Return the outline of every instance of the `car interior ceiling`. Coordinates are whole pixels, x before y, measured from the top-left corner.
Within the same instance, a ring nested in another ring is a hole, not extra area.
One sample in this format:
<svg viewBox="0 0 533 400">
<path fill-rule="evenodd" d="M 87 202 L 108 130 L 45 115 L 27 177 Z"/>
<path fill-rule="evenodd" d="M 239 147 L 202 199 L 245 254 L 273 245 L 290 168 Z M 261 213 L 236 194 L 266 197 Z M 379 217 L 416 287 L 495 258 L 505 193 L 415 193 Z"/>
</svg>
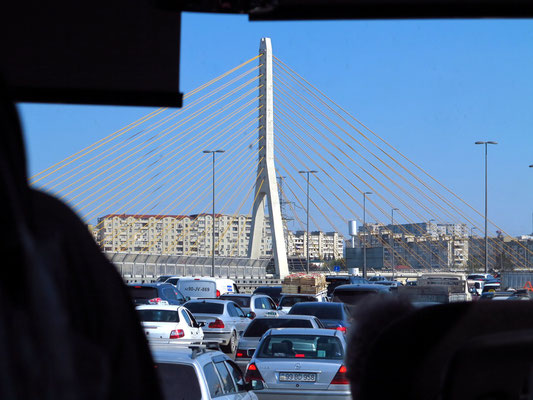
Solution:
<svg viewBox="0 0 533 400">
<path fill-rule="evenodd" d="M 0 298 L 3 305 L 0 320 L 0 368 L 4 384 L 0 388 L 0 397 L 67 399 L 100 398 L 106 394 L 118 398 L 160 398 L 157 381 L 143 336 L 126 289 L 120 287 L 118 275 L 109 273 L 110 265 L 91 243 L 83 226 L 67 208 L 29 189 L 26 176 L 23 143 L 15 102 L 26 102 L 181 107 L 182 101 L 179 86 L 180 15 L 181 11 L 248 14 L 250 20 L 464 18 L 533 18 L 533 2 L 526 0 L 473 0 L 466 2 L 451 0 L 349 0 L 308 2 L 303 0 L 169 1 L 118 0 L 112 3 L 96 0 L 80 12 L 78 3 L 64 0 L 49 2 L 25 2 L 9 2 L 3 6 L 1 29 L 3 95 L 0 120 L 3 138 L 0 160 L 4 236 L 1 245 L 7 263 L 0 287 Z M 359 399 L 381 398 L 506 399 L 533 394 L 532 355 L 533 308 L 529 302 L 488 302 L 449 304 L 415 310 L 392 299 L 376 297 L 366 308 L 356 341 L 367 345 L 364 350 L 353 348 L 351 370 L 353 394 Z M 113 375 L 104 368 L 87 377 L 79 363 L 82 357 L 85 363 L 122 365 L 124 372 Z M 115 314 L 124 315 L 121 327 L 101 314 L 106 304 L 113 304 Z M 46 213 L 54 217 L 53 235 L 43 235 L 39 228 Z M 31 297 L 19 301 L 11 284 L 15 279 Z M 93 299 L 96 285 L 103 306 L 88 304 L 84 296 Z M 89 340 L 97 351 L 80 354 L 81 342 Z M 114 333 L 122 339 L 120 347 L 111 348 L 109 339 Z M 89 331 L 99 325 L 106 328 L 106 336 Z M 13 326 L 13 320 L 19 321 L 25 329 Z M 77 320 L 80 308 L 87 315 Z M 10 347 L 28 350 L 13 353 Z"/>
</svg>

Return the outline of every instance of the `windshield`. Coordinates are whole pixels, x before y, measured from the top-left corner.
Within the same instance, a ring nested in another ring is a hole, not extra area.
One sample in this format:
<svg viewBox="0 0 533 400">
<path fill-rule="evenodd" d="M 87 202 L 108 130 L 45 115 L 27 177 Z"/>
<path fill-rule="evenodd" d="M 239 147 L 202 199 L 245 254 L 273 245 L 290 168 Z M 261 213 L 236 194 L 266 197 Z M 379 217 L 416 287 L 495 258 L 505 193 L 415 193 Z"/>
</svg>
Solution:
<svg viewBox="0 0 533 400">
<path fill-rule="evenodd" d="M 286 296 L 282 298 L 280 302 L 280 306 L 285 307 L 292 307 L 294 304 L 302 302 L 308 302 L 317 301 L 317 299 L 312 297 L 294 296 Z"/>
<path fill-rule="evenodd" d="M 304 315 L 311 315 L 316 317 L 322 320 L 343 320 L 342 305 L 337 303 L 338 304 L 321 304 L 316 306 L 312 304 L 297 304 L 290 309 L 289 314 Z"/>
<path fill-rule="evenodd" d="M 339 360 L 343 359 L 344 353 L 342 344 L 338 338 L 330 336 L 300 335 L 271 335 L 263 341 L 258 351 L 257 358 L 284 358 L 319 359 L 332 359 Z"/>
<path fill-rule="evenodd" d="M 250 301 L 251 297 L 245 296 L 227 296 L 223 295 L 219 297 L 219 299 L 224 300 L 230 300 L 236 303 L 237 304 L 241 307 L 248 308 L 250 307 Z"/>
<path fill-rule="evenodd" d="M 148 322 L 179 322 L 179 315 L 178 311 L 168 310 L 164 310 L 145 309 L 137 311 L 141 321 Z"/>
<path fill-rule="evenodd" d="M 335 291 L 332 301 L 340 302 L 351 305 L 355 305 L 364 298 L 369 295 L 375 295 L 379 293 L 372 290 L 354 290 L 352 291 L 345 290 L 341 291 Z"/>
<path fill-rule="evenodd" d="M 202 395 L 197 375 L 193 366 L 180 364 L 168 363 L 157 363 L 155 366 L 163 392 L 165 400 L 180 400 L 184 399 L 191 400 L 202 400 Z"/>
<path fill-rule="evenodd" d="M 131 286 L 129 287 L 130 295 L 131 295 L 133 299 L 148 299 L 157 298 L 158 296 L 158 291 L 156 288 L 150 287 L 135 287 Z"/>
<path fill-rule="evenodd" d="M 304 320 L 284 318 L 269 318 L 267 319 L 254 319 L 250 324 L 244 333 L 243 337 L 261 337 L 268 329 L 277 328 L 313 328 L 312 322 L 308 320 Z"/>
<path fill-rule="evenodd" d="M 190 310 L 190 312 L 194 314 L 210 314 L 219 315 L 223 314 L 224 310 L 224 304 L 205 302 L 189 302 L 183 305 Z"/>
</svg>

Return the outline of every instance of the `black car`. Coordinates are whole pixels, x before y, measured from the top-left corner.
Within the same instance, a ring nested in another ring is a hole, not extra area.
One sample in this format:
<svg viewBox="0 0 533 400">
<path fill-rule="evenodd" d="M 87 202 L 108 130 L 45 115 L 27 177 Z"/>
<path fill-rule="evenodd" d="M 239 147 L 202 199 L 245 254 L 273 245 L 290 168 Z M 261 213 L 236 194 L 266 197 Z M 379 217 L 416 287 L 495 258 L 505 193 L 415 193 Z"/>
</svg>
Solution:
<svg viewBox="0 0 533 400">
<path fill-rule="evenodd" d="M 260 286 L 254 290 L 253 294 L 265 294 L 272 298 L 276 304 L 279 304 L 279 302 L 281 295 L 282 287 L 280 286 Z"/>
<path fill-rule="evenodd" d="M 291 315 L 309 315 L 316 316 L 323 324 L 328 329 L 334 329 L 339 330 L 345 333 L 349 327 L 352 319 L 346 305 L 342 303 L 318 302 L 304 302 L 293 305 L 288 314 Z"/>
<path fill-rule="evenodd" d="M 166 301 L 170 305 L 183 305 L 187 300 L 175 287 L 174 285 L 167 283 L 154 283 L 134 284 L 136 283 L 128 285 L 131 296 L 135 305 L 148 304 L 165 304 Z"/>
<path fill-rule="evenodd" d="M 332 301 L 337 302 L 341 302 L 346 304 L 350 306 L 354 306 L 362 299 L 370 295 L 391 295 L 391 287 L 387 285 L 369 284 L 367 285 L 343 285 L 336 287 L 332 294 Z"/>
<path fill-rule="evenodd" d="M 366 279 L 361 277 L 350 275 L 331 275 L 326 277 L 326 282 L 328 283 L 327 290 L 327 297 L 331 297 L 334 289 L 338 286 L 348 284 L 369 284 L 370 282 Z"/>
</svg>

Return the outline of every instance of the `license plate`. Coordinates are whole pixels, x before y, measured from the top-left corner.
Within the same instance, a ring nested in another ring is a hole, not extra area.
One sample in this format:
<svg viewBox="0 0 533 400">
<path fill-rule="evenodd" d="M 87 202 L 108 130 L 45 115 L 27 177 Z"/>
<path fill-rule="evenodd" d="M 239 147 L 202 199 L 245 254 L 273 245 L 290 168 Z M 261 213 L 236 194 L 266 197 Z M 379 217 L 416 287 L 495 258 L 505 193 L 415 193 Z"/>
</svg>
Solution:
<svg viewBox="0 0 533 400">
<path fill-rule="evenodd" d="M 281 372 L 279 375 L 279 380 L 283 382 L 316 382 L 316 373 L 299 373 L 285 372 Z"/>
</svg>

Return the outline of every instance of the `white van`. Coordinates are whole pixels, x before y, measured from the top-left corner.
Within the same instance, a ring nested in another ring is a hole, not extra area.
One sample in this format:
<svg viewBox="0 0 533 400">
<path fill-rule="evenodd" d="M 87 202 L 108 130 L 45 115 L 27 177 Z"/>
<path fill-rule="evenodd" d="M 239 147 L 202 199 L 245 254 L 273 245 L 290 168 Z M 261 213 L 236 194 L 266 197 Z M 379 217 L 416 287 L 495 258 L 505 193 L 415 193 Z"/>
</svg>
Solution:
<svg viewBox="0 0 533 400">
<path fill-rule="evenodd" d="M 199 298 L 216 298 L 224 294 L 234 294 L 239 293 L 238 287 L 232 279 L 207 277 L 179 277 L 171 277 L 165 282 L 174 284 L 183 295 L 192 299 Z"/>
</svg>

